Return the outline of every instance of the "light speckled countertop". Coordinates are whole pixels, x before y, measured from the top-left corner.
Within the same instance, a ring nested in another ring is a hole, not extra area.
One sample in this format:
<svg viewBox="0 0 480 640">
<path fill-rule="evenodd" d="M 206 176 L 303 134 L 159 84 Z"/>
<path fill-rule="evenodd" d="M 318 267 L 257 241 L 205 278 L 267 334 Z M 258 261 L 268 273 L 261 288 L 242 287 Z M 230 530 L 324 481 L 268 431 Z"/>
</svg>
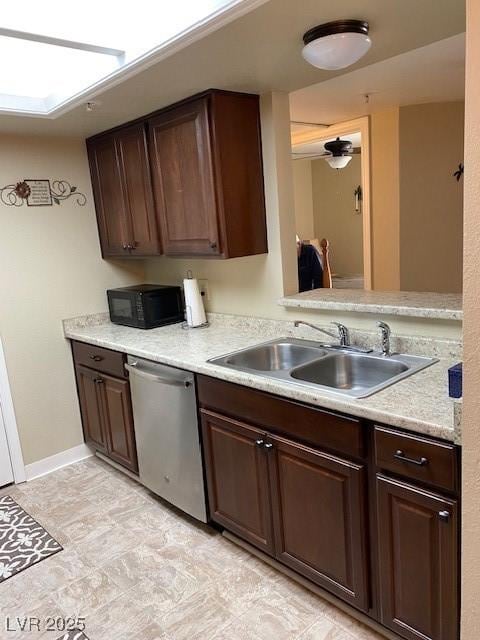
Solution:
<svg viewBox="0 0 480 640">
<path fill-rule="evenodd" d="M 279 299 L 279 305 L 287 307 L 349 311 L 383 314 L 436 319 L 457 320 L 462 320 L 463 315 L 461 294 L 426 293 L 397 291 L 392 292 L 338 289 L 317 289 Z"/>
<path fill-rule="evenodd" d="M 447 369 L 459 359 L 441 358 L 438 363 L 368 398 L 354 399 L 335 394 L 229 369 L 208 363 L 208 359 L 279 337 L 290 335 L 302 335 L 292 330 L 286 331 L 287 323 L 240 317 L 235 321 L 224 317 L 214 319 L 210 327 L 192 330 L 184 330 L 177 324 L 146 331 L 111 324 L 104 313 L 98 316 L 79 318 L 64 321 L 64 332 L 66 337 L 152 360 L 308 403 L 386 424 L 405 428 L 415 432 L 434 436 L 458 443 L 460 436 L 454 425 L 454 402 L 448 397 L 447 378 Z"/>
</svg>

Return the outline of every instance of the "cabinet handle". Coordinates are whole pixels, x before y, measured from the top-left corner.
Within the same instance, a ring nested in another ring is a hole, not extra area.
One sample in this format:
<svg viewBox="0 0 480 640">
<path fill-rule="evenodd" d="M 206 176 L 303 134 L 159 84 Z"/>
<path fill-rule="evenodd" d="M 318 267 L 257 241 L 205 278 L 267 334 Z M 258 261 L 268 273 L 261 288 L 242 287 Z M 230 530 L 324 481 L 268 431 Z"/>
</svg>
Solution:
<svg viewBox="0 0 480 640">
<path fill-rule="evenodd" d="M 264 443 L 264 440 L 263 439 L 259 439 L 255 441 L 256 446 L 261 447 L 263 447 Z"/>
<path fill-rule="evenodd" d="M 397 450 L 394 455 L 394 458 L 417 466 L 426 466 L 428 463 L 428 459 L 424 457 L 422 457 L 418 460 L 411 458 L 407 457 L 403 451 L 401 450 Z"/>
<path fill-rule="evenodd" d="M 450 518 L 450 514 L 449 511 L 445 510 L 443 510 L 439 512 L 438 515 L 441 520 L 445 522 L 448 522 Z"/>
<path fill-rule="evenodd" d="M 123 250 L 125 251 L 129 249 L 129 245 L 125 244 L 123 246 Z"/>
<path fill-rule="evenodd" d="M 271 443 L 266 443 L 264 446 L 264 448 L 268 451 L 272 450 L 273 448 L 273 444 Z"/>
<path fill-rule="evenodd" d="M 104 382 L 103 378 L 99 377 L 94 379 L 94 383 L 98 384 L 102 384 Z"/>
<path fill-rule="evenodd" d="M 210 247 L 213 251 L 214 250 L 217 248 L 217 242 L 211 241 L 210 243 Z"/>
<path fill-rule="evenodd" d="M 102 357 L 98 355 L 91 355 L 90 358 L 91 359 L 95 361 L 95 362 L 99 362 L 103 360 L 103 357 Z"/>
</svg>

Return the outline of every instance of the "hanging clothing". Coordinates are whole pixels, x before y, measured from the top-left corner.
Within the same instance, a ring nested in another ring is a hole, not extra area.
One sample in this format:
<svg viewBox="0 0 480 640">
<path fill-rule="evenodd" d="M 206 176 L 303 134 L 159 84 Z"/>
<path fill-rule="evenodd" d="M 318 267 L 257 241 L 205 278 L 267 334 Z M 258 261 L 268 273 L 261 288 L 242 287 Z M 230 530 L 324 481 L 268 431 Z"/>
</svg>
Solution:
<svg viewBox="0 0 480 640">
<path fill-rule="evenodd" d="M 298 269 L 299 291 L 300 292 L 306 291 L 322 287 L 323 271 L 316 249 L 311 245 L 302 243 L 298 257 Z"/>
</svg>

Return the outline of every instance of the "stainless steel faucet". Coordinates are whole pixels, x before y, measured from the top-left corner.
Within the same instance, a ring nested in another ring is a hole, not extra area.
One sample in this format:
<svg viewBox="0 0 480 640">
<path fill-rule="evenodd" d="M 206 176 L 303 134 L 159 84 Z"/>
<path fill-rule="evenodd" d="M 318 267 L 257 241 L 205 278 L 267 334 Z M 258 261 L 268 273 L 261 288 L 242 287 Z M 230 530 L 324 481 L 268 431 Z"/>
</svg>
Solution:
<svg viewBox="0 0 480 640">
<path fill-rule="evenodd" d="M 323 333 L 328 336 L 334 339 L 338 337 L 340 341 L 340 346 L 349 346 L 349 336 L 347 327 L 339 323 L 332 322 L 331 324 L 337 326 L 338 330 L 338 336 L 334 333 L 308 322 L 300 320 L 296 320 L 298 321 L 294 321 L 294 326 L 297 327 L 301 325 L 304 325 Z"/>
<path fill-rule="evenodd" d="M 338 335 L 311 323 L 302 320 L 298 320 L 294 322 L 294 326 L 297 327 L 301 325 L 305 325 L 326 335 L 332 338 L 339 338 L 339 344 L 333 345 L 323 345 L 321 346 L 337 349 L 345 349 L 362 353 L 368 353 L 372 351 L 371 349 L 364 349 L 350 344 L 349 329 L 344 325 L 337 322 L 330 323 L 337 327 Z"/>
<path fill-rule="evenodd" d="M 382 321 L 377 321 L 377 327 L 379 327 L 381 331 L 382 351 L 382 355 L 386 357 L 390 357 L 391 353 L 391 347 L 390 342 L 391 330 L 388 324 Z"/>
</svg>

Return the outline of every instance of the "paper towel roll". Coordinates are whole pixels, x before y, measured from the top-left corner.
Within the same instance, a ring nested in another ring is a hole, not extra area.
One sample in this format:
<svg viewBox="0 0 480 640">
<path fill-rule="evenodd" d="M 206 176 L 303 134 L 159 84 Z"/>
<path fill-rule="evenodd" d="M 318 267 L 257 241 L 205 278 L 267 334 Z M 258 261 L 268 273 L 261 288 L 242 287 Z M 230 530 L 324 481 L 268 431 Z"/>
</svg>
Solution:
<svg viewBox="0 0 480 640">
<path fill-rule="evenodd" d="M 197 327 L 206 324 L 206 316 L 201 295 L 200 292 L 197 279 L 191 278 L 186 278 L 183 282 L 186 311 L 186 318 L 188 326 L 193 327 Z"/>
</svg>

